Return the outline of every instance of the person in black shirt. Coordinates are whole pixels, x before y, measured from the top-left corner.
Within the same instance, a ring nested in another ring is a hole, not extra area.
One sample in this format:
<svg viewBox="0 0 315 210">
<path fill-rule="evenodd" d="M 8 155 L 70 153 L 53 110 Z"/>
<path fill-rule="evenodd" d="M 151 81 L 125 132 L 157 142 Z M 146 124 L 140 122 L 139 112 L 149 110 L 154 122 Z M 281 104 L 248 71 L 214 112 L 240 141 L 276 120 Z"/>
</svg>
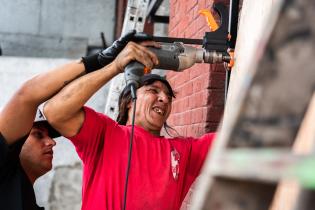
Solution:
<svg viewBox="0 0 315 210">
<path fill-rule="evenodd" d="M 35 121 L 29 135 L 10 145 L 7 145 L 6 140 L 0 132 L 0 201 L 1 209 L 44 209 L 37 206 L 34 193 L 33 186 L 36 179 L 47 172 L 52 168 L 53 148 L 56 144 L 53 138 L 60 136 L 47 122 L 44 118 L 39 109 L 38 109 Z"/>
</svg>

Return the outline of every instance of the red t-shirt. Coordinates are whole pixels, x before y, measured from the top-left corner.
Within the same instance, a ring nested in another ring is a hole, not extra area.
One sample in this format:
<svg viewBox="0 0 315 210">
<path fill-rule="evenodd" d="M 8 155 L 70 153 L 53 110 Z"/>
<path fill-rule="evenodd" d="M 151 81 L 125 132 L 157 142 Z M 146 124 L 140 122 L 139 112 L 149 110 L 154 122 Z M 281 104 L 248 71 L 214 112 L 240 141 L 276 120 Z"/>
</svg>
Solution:
<svg viewBox="0 0 315 210">
<path fill-rule="evenodd" d="M 167 138 L 155 136 L 138 126 L 135 126 L 127 196 L 127 204 L 126 209 L 133 210 L 138 210 L 142 209 L 149 210 L 162 209 L 160 210 L 179 209 L 183 200 L 191 185 L 199 173 L 206 156 L 208 150 L 215 136 L 214 132 L 197 139 L 193 138 Z M 85 120 L 79 133 L 70 139 L 76 147 L 77 152 L 83 163 L 82 210 L 115 210 L 122 209 L 123 205 L 123 198 L 127 164 L 131 126 L 122 126 L 108 117 L 89 108 L 85 107 Z"/>
</svg>

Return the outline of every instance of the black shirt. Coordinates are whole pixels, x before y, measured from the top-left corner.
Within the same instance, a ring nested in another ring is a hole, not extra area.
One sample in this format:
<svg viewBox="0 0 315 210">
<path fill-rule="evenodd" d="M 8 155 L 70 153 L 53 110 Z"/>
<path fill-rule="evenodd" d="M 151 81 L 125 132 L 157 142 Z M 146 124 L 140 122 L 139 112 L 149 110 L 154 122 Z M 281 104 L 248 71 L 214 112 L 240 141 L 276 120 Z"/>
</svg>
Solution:
<svg viewBox="0 0 315 210">
<path fill-rule="evenodd" d="M 14 144 L 9 146 L 7 145 L 5 139 L 0 132 L 0 204 L 1 210 L 43 210 L 44 208 L 37 206 L 36 201 L 34 190 L 32 184 L 25 173 L 20 163 L 19 154 L 23 145 L 25 141 L 26 137 L 18 141 Z"/>
</svg>

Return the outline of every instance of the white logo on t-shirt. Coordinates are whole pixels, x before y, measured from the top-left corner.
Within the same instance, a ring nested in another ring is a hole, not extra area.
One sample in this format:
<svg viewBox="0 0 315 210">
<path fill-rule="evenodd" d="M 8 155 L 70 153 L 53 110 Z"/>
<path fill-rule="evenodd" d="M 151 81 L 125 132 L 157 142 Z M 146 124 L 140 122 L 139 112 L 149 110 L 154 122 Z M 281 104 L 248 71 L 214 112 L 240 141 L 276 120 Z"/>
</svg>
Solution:
<svg viewBox="0 0 315 210">
<path fill-rule="evenodd" d="M 171 152 L 171 168 L 173 177 L 176 181 L 178 179 L 179 171 L 179 164 L 180 156 L 177 150 L 174 148 Z"/>
</svg>

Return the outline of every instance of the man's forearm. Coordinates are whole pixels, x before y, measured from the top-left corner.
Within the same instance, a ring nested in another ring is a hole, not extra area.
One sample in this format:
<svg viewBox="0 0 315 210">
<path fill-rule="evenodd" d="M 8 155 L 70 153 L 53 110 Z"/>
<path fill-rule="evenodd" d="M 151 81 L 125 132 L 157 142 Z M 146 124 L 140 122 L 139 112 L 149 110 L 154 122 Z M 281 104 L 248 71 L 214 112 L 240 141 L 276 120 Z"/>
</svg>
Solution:
<svg viewBox="0 0 315 210">
<path fill-rule="evenodd" d="M 0 130 L 3 135 L 9 144 L 10 144 L 17 140 L 28 133 L 32 126 L 38 105 L 42 103 L 58 92 L 67 83 L 73 80 L 81 75 L 85 74 L 84 65 L 79 62 L 72 62 L 42 74 L 40 74 L 30 79 L 22 85 L 19 89 L 10 100 L 1 112 L 0 117 Z"/>
<path fill-rule="evenodd" d="M 37 105 L 37 106 L 50 98 L 60 90 L 66 85 L 77 78 L 84 75 L 85 71 L 83 63 L 78 61 L 66 64 L 43 74 L 40 74 L 34 77 L 25 83 L 23 90 L 25 94 L 25 99 L 28 103 Z"/>
<path fill-rule="evenodd" d="M 62 135 L 67 136 L 71 136 L 75 134 L 81 126 L 83 119 L 79 119 L 71 120 L 74 118 L 78 118 L 79 112 L 82 112 L 82 108 L 92 95 L 110 80 L 119 73 L 119 72 L 112 62 L 111 64 L 98 71 L 93 72 L 82 77 L 76 80 L 69 84 L 64 88 L 56 95 L 48 101 L 45 105 L 44 109 L 44 113 L 48 120 L 50 124 L 56 128 Z"/>
</svg>

